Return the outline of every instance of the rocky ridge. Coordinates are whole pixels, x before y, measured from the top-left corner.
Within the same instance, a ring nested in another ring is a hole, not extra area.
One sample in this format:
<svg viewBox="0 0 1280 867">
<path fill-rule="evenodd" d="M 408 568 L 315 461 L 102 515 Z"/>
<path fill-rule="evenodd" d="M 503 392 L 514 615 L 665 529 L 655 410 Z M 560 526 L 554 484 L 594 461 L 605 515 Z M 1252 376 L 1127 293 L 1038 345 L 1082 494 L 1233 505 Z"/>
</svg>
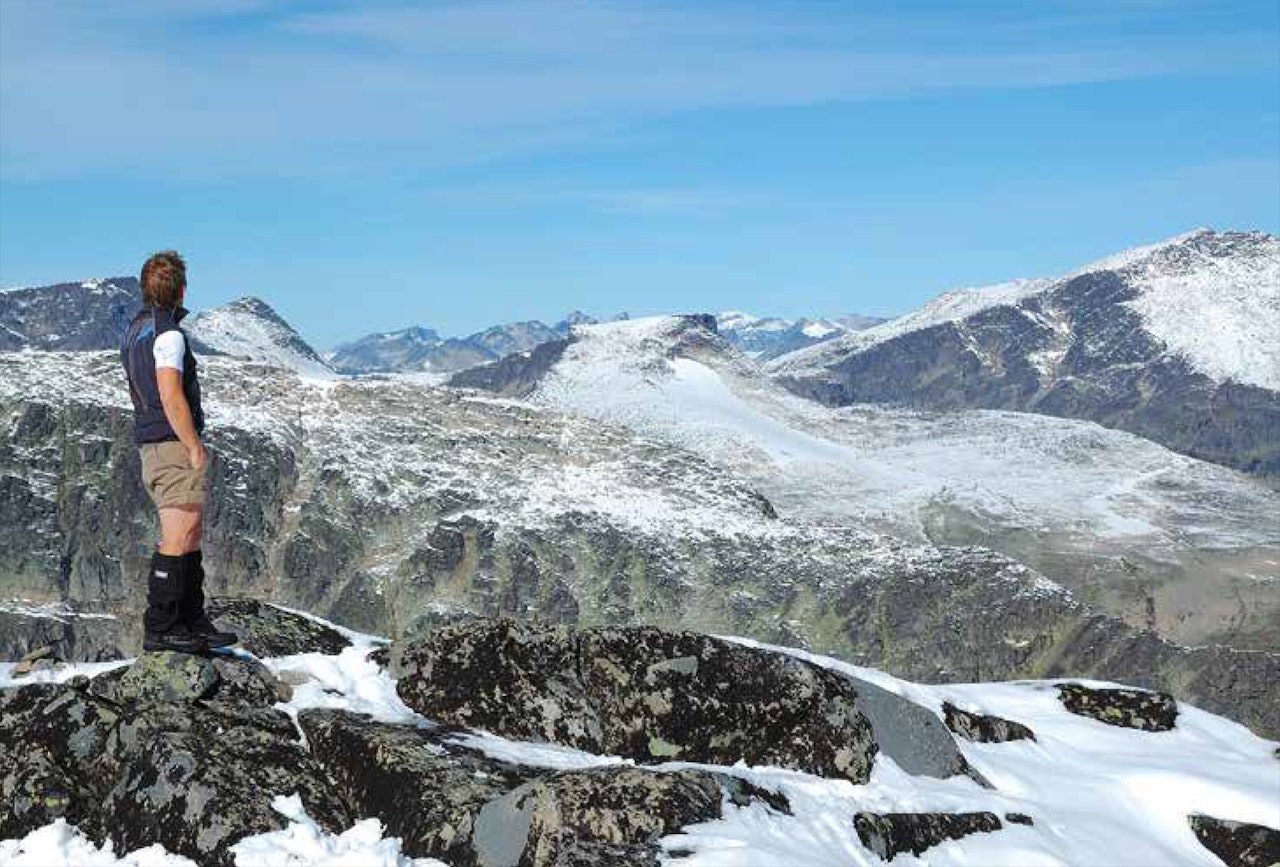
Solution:
<svg viewBox="0 0 1280 867">
<path fill-rule="evenodd" d="M 1120 863 L 1150 863 L 1149 854 L 1174 843 L 1105 810 L 1058 816 L 1053 801 L 1003 793 L 983 775 L 1020 755 L 1016 744 L 954 741 L 940 721 L 937 697 L 926 689 L 816 658 L 693 634 L 644 628 L 577 631 L 505 620 L 463 623 L 390 646 L 397 681 L 373 661 L 384 642 L 241 599 L 226 599 L 218 622 L 246 627 L 261 644 L 291 649 L 296 654 L 258 659 L 244 651 L 206 658 L 158 652 L 84 675 L 72 666 L 28 676 L 44 681 L 27 685 L 0 670 L 1 854 L 21 852 L 23 840 L 60 821 L 73 823 L 79 836 L 123 853 L 150 845 L 216 867 L 235 864 L 244 852 L 270 852 L 271 835 L 305 831 L 331 841 L 368 819 L 404 858 L 437 858 L 450 867 L 612 867 L 702 862 L 729 842 L 758 860 L 828 857 L 838 849 L 855 865 L 928 852 L 932 863 L 1014 862 L 1021 853 L 1089 858 L 1088 840 L 1124 827 L 1131 837 L 1123 844 L 1101 842 Z M 959 688 L 952 697 L 962 703 L 1013 707 L 997 696 L 1019 696 L 1037 729 L 1051 730 L 1046 756 L 1064 736 L 1074 745 L 1061 760 L 1074 763 L 1114 732 L 1140 780 L 1146 762 L 1177 754 L 1195 791 L 1199 773 L 1222 772 L 1219 761 L 1241 776 L 1233 819 L 1188 812 L 1186 819 L 1204 844 L 1233 863 L 1251 864 L 1275 846 L 1277 832 L 1245 807 L 1265 773 L 1250 767 L 1276 747 L 1190 707 L 1162 734 L 1070 714 L 1054 696 L 1069 685 L 1105 712 L 1117 690 L 1104 685 L 1031 683 Z M 956 759 L 923 775 L 907 769 L 948 750 Z M 841 744 L 850 758 L 829 763 L 814 743 Z M 679 758 L 641 746 L 679 740 Z M 611 743 L 633 753 L 638 764 L 607 752 Z M 815 701 L 844 705 L 840 712 L 813 712 Z M 350 681 L 332 680 L 333 667 L 360 674 Z M 1129 771 L 1113 761 L 1107 766 L 1119 781 Z M 352 642 L 334 655 L 333 634 Z M 281 811 L 284 797 L 296 800 L 296 811 Z"/>
</svg>

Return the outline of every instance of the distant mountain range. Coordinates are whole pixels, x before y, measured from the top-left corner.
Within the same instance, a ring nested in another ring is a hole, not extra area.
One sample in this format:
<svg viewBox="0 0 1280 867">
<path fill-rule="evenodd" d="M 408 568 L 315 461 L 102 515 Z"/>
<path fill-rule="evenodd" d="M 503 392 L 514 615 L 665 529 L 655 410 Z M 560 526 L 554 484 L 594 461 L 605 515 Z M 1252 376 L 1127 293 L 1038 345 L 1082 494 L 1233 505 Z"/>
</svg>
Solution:
<svg viewBox="0 0 1280 867">
<path fill-rule="evenodd" d="M 717 315 L 718 331 L 729 343 L 748 355 L 763 361 L 860 331 L 888 321 L 883 318 L 854 314 L 831 317 L 790 319 L 774 317 L 760 317 L 740 311 L 724 311 Z"/>
<path fill-rule="evenodd" d="M 462 338 L 444 338 L 434 328 L 415 326 L 397 331 L 372 334 L 338 346 L 327 355 L 327 362 L 338 372 L 352 374 L 383 372 L 420 372 L 446 374 L 500 359 L 512 353 L 526 351 L 542 343 L 566 337 L 573 325 L 596 322 L 594 318 L 575 310 L 553 326 L 534 320 L 493 326 Z"/>
<path fill-rule="evenodd" d="M 1263 476 L 1280 476 L 1280 243 L 1274 235 L 1201 230 L 1112 256 L 1060 278 L 1025 280 L 949 293 L 891 322 L 859 315 L 785 319 L 730 310 L 708 318 L 709 327 L 792 392 L 831 405 L 879 403 L 919 409 L 1007 409 L 1089 420 L 1138 434 L 1180 452 Z M 493 326 L 465 337 L 446 337 L 423 325 L 365 336 L 322 356 L 261 299 L 244 298 L 191 316 L 187 324 L 197 351 L 231 355 L 324 378 L 339 374 L 424 373 L 439 379 L 467 370 L 460 384 L 483 386 L 508 375 L 485 366 L 543 347 L 536 357 L 550 364 L 557 346 L 571 338 L 574 327 L 597 322 L 578 310 L 553 325 L 534 320 Z M 139 303 L 135 278 L 112 278 L 0 291 L 0 349 L 82 350 L 113 347 Z M 510 369 L 528 377 L 528 367 L 518 360 Z"/>
<path fill-rule="evenodd" d="M 495 325 L 463 337 L 444 337 L 434 328 L 418 325 L 391 332 L 373 333 L 342 344 L 322 356 L 264 300 L 248 295 L 222 306 L 194 313 L 185 324 L 197 350 L 209 354 L 225 354 L 292 368 L 307 375 L 390 373 L 449 374 L 491 362 L 568 336 L 573 326 L 596 323 L 598 319 L 576 310 L 552 325 L 534 320 Z M 139 306 L 140 291 L 136 277 L 118 277 L 0 291 L 0 351 L 27 348 L 49 350 L 87 350 L 113 348 Z M 884 319 L 855 315 L 793 319 L 762 317 L 738 311 L 725 311 L 716 317 L 720 332 L 730 343 L 751 357 L 767 360 L 882 323 Z M 624 312 L 614 317 L 615 321 L 629 318 Z"/>
</svg>

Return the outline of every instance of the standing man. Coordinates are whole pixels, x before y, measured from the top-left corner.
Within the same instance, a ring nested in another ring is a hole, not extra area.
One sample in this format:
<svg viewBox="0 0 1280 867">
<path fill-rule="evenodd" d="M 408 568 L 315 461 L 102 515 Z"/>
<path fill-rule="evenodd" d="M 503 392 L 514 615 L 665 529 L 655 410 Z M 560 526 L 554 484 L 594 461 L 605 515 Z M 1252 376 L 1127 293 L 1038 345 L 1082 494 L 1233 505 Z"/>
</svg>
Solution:
<svg viewBox="0 0 1280 867">
<path fill-rule="evenodd" d="M 140 279 L 144 306 L 122 338 L 121 355 L 135 412 L 135 439 L 141 451 L 143 485 L 158 509 L 161 541 L 153 556 L 148 581 L 147 606 L 144 618 L 144 649 L 196 653 L 236 643 L 235 634 L 217 630 L 204 611 L 202 551 L 202 514 L 206 491 L 206 452 L 201 440 L 204 424 L 195 358 L 179 323 L 188 311 L 182 305 L 187 287 L 185 262 L 177 252 L 168 250 L 153 254 L 143 266 Z"/>
</svg>

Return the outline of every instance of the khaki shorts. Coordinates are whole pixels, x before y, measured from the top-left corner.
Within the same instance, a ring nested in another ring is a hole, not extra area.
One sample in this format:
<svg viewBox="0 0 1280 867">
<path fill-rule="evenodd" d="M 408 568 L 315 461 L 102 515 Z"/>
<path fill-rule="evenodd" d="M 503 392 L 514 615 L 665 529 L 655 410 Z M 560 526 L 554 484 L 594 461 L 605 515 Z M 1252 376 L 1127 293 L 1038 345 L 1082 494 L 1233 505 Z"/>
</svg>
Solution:
<svg viewBox="0 0 1280 867">
<path fill-rule="evenodd" d="M 149 496 L 158 508 L 185 506 L 203 506 L 206 494 L 206 476 L 204 468 L 197 470 L 192 468 L 186 449 L 179 441 L 142 444 L 140 448 L 143 482 Z"/>
</svg>

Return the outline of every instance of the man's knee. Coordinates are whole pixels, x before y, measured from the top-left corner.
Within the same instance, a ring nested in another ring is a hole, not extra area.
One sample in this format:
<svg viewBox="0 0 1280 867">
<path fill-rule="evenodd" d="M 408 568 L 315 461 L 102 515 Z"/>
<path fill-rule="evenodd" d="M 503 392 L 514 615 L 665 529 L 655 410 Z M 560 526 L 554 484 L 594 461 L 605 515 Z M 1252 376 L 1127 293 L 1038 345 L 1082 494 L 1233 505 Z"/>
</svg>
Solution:
<svg viewBox="0 0 1280 867">
<path fill-rule="evenodd" d="M 201 543 L 202 510 L 197 506 L 174 506 L 160 509 L 161 536 L 162 540 L 161 547 L 168 553 L 182 553 L 198 549 Z"/>
</svg>

